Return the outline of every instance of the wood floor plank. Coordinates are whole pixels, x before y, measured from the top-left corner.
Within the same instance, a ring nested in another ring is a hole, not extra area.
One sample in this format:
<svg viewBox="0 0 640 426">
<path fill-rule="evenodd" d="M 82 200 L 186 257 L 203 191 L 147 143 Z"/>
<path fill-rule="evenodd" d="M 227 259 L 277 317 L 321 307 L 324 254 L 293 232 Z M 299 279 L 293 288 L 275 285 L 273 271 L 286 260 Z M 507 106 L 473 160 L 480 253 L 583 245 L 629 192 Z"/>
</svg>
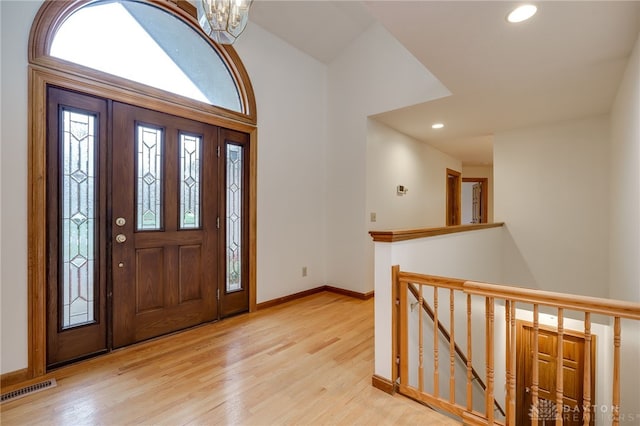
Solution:
<svg viewBox="0 0 640 426">
<path fill-rule="evenodd" d="M 455 425 L 459 423 L 399 395 L 391 396 L 370 386 L 373 367 L 373 298 L 365 301 L 329 292 L 322 292 L 284 304 L 143 343 L 55 371 L 50 375 L 58 380 L 58 387 L 2 404 L 0 408 L 0 422 L 4 425 L 52 424 L 57 425 L 126 425 L 131 424 L 176 425 L 375 425 L 395 424 Z"/>
</svg>

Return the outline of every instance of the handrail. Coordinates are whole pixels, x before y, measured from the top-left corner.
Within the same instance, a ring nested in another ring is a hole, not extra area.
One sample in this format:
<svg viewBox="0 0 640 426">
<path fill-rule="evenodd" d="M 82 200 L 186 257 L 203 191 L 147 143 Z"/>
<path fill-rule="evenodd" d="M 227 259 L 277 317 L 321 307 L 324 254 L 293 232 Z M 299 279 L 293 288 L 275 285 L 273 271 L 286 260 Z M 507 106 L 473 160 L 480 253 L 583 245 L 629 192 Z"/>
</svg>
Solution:
<svg viewBox="0 0 640 426">
<path fill-rule="evenodd" d="M 566 309 L 570 309 L 636 320 L 640 320 L 640 304 L 630 302 L 611 299 L 602 299 L 593 297 L 576 295 L 516 287 L 512 287 L 492 284 L 470 281 L 466 281 L 463 285 L 464 291 L 468 294 L 506 299 L 519 302 L 544 305 Z"/>
<path fill-rule="evenodd" d="M 486 385 L 474 367 L 471 367 L 471 371 L 475 381 L 477 381 L 484 391 L 486 389 Z M 467 365 L 468 359 L 457 343 L 454 342 L 455 351 L 459 358 Z M 422 309 L 428 314 L 432 321 L 434 320 L 434 313 L 428 303 L 423 299 L 422 302 Z M 438 322 L 438 328 L 448 342 L 451 343 L 451 337 L 449 333 L 442 324 L 442 322 Z M 409 290 L 417 300 L 420 294 L 419 293 L 415 286 L 409 283 Z M 494 399 L 494 404 L 503 416 L 506 415 L 504 410 L 497 400 Z"/>
<path fill-rule="evenodd" d="M 374 242 L 395 242 L 436 236 L 464 232 L 500 227 L 501 227 L 505 224 L 502 222 L 494 223 L 470 224 L 431 228 L 422 228 L 398 230 L 376 231 L 370 231 L 369 233 L 372 237 Z"/>
</svg>

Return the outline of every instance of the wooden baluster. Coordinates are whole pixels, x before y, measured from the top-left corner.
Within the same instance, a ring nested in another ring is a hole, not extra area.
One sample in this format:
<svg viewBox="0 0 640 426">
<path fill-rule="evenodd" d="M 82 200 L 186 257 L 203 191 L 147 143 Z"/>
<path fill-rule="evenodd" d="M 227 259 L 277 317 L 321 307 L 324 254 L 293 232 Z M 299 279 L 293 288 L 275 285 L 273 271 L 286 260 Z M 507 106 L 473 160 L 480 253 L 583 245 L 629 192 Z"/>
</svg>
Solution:
<svg viewBox="0 0 640 426">
<path fill-rule="evenodd" d="M 450 403 L 455 404 L 455 339 L 454 328 L 455 318 L 454 311 L 455 307 L 454 296 L 454 290 L 450 288 L 450 337 L 449 341 L 450 345 L 449 352 L 450 350 L 450 368 L 449 399 Z"/>
<path fill-rule="evenodd" d="M 557 345 L 556 368 L 556 426 L 562 426 L 563 422 L 562 416 L 563 412 L 563 339 L 564 331 L 563 322 L 563 308 L 558 308 L 557 329 Z"/>
<path fill-rule="evenodd" d="M 485 397 L 486 415 L 489 425 L 494 423 L 494 413 L 493 409 L 494 401 L 494 324 L 494 298 L 490 297 L 486 297 L 486 381 Z"/>
<path fill-rule="evenodd" d="M 434 396 L 437 397 L 439 396 L 439 362 L 438 343 L 439 339 L 438 330 L 438 287 L 434 287 L 434 380 L 433 384 L 434 388 Z"/>
<path fill-rule="evenodd" d="M 408 314 L 407 304 L 408 283 L 401 280 L 400 285 L 400 293 L 399 297 L 400 303 L 400 312 L 399 316 L 400 332 L 400 385 L 405 385 L 406 387 L 409 383 L 408 376 Z"/>
<path fill-rule="evenodd" d="M 536 407 L 534 413 L 538 413 L 539 403 L 538 399 L 539 385 L 539 350 L 538 346 L 539 332 L 539 308 L 538 304 L 534 304 L 533 309 L 533 336 L 532 349 L 533 355 L 532 378 L 531 391 L 532 407 Z M 537 414 L 532 417 L 532 426 L 538 426 L 538 416 Z"/>
<path fill-rule="evenodd" d="M 510 417 L 510 407 L 509 402 L 511 398 L 511 390 L 509 386 L 511 376 L 513 373 L 513 368 L 511 364 L 511 359 L 510 355 L 512 335 L 511 334 L 510 319 L 511 311 L 510 307 L 512 302 L 509 300 L 505 300 L 505 320 L 506 324 L 505 331 L 505 362 L 506 372 L 505 376 L 506 382 L 506 413 L 507 425 L 509 425 L 508 420 Z"/>
<path fill-rule="evenodd" d="M 423 285 L 419 285 L 418 310 L 418 318 L 419 340 L 419 363 L 418 372 L 419 376 L 418 378 L 419 390 L 421 393 L 424 392 L 424 351 L 423 320 L 422 316 L 423 308 Z M 437 328 L 434 328 L 434 333 L 438 333 Z"/>
<path fill-rule="evenodd" d="M 591 339 L 592 341 L 591 332 L 591 326 L 590 313 L 585 311 L 584 330 L 584 339 L 585 343 L 584 354 L 583 390 L 583 426 L 590 426 L 591 414 Z"/>
<path fill-rule="evenodd" d="M 467 411 L 469 412 L 473 411 L 472 384 L 473 375 L 472 356 L 472 304 L 471 295 L 467 293 Z"/>
<path fill-rule="evenodd" d="M 621 334 L 621 326 L 620 317 L 614 317 L 614 344 L 613 377 L 613 390 L 612 413 L 613 416 L 612 421 L 612 426 L 618 426 L 619 422 L 620 386 L 620 356 Z"/>
<path fill-rule="evenodd" d="M 516 302 L 512 300 L 511 305 L 510 321 L 511 319 L 511 330 L 510 334 L 511 338 L 511 346 L 510 353 L 507 355 L 510 357 L 511 373 L 510 379 L 508 384 L 509 388 L 510 397 L 508 401 L 508 407 L 506 425 L 515 426 L 516 422 L 516 354 L 517 350 L 516 343 Z"/>
</svg>

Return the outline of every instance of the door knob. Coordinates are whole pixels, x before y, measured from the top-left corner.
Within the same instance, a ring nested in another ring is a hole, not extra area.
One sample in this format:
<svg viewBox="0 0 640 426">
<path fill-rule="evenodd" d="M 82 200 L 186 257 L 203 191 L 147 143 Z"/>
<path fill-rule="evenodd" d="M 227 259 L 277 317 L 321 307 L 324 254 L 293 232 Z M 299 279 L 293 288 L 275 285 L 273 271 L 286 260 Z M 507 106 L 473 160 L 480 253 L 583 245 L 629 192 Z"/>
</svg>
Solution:
<svg viewBox="0 0 640 426">
<path fill-rule="evenodd" d="M 119 243 L 124 243 L 127 239 L 125 235 L 123 234 L 117 234 L 115 238 L 116 242 Z"/>
</svg>

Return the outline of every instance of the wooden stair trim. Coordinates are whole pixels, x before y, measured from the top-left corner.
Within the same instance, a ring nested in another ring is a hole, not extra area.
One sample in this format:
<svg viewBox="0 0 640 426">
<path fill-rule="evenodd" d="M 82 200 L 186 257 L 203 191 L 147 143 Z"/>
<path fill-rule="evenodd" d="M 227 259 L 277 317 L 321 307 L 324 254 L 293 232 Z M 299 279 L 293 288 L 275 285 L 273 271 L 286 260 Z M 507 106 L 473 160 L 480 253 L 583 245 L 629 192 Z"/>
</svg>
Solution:
<svg viewBox="0 0 640 426">
<path fill-rule="evenodd" d="M 503 222 L 494 223 L 470 224 L 431 228 L 425 228 L 398 230 L 378 231 L 370 231 L 369 233 L 372 237 L 374 242 L 395 242 L 430 237 L 449 234 L 494 228 L 504 226 Z"/>
<path fill-rule="evenodd" d="M 395 394 L 396 390 L 395 384 L 391 381 L 383 377 L 374 374 L 372 377 L 372 386 L 382 391 L 391 395 Z"/>
</svg>

